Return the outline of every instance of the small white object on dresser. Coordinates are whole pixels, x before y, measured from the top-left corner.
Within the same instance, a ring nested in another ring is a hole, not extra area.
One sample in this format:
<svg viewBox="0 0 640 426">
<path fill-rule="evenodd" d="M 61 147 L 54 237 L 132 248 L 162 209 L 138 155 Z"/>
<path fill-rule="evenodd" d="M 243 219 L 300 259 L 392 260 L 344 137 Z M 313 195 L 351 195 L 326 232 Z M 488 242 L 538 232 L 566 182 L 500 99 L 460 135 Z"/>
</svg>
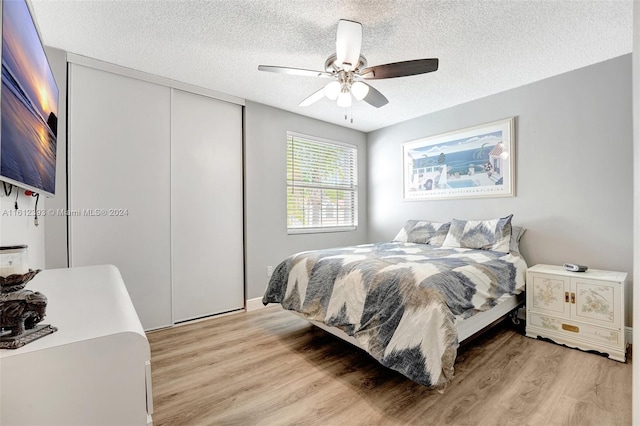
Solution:
<svg viewBox="0 0 640 426">
<path fill-rule="evenodd" d="M 152 424 L 152 400 L 149 344 L 118 269 L 111 265 L 46 270 L 37 275 L 28 285 L 30 289 L 41 292 L 49 299 L 44 323 L 57 327 L 58 331 L 34 341 L 18 349 L 0 349 L 0 424 L 16 426 L 25 425 L 89 425 L 96 426 L 133 425 L 148 426 Z"/>
<path fill-rule="evenodd" d="M 625 363 L 626 349 L 624 323 L 624 298 L 627 273 L 589 269 L 585 272 L 570 272 L 559 266 L 538 264 L 528 269 L 526 275 L 526 336 L 533 338 L 541 337 L 550 339 L 557 343 L 584 350 L 593 350 L 608 354 L 609 358 Z"/>
</svg>

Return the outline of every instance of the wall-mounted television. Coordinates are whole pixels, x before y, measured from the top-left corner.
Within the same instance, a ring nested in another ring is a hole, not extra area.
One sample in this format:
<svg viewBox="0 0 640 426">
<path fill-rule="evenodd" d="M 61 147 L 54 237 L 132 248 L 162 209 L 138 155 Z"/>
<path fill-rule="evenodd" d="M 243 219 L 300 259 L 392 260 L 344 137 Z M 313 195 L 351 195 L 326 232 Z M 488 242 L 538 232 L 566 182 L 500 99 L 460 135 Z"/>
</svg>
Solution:
<svg viewBox="0 0 640 426">
<path fill-rule="evenodd" d="M 0 180 L 52 197 L 55 192 L 58 110 L 59 92 L 36 26 L 26 0 L 2 0 L 2 33 L 0 109 Z"/>
</svg>

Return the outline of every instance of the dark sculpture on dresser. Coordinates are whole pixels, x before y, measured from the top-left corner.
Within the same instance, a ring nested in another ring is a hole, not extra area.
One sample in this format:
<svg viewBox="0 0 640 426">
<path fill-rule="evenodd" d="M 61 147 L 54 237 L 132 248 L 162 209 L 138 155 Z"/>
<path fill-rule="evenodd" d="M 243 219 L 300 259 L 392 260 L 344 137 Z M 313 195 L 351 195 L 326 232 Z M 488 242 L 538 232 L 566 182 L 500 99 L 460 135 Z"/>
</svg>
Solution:
<svg viewBox="0 0 640 426">
<path fill-rule="evenodd" d="M 36 339 L 56 331 L 57 329 L 48 325 L 37 325 L 45 318 L 47 299 L 43 293 L 23 289 L 26 285 L 40 270 L 32 271 L 22 275 L 11 275 L 7 277 L 0 277 L 0 328 L 2 332 L 0 339 L 0 348 L 16 349 Z"/>
<path fill-rule="evenodd" d="M 0 294 L 0 327 L 10 331 L 15 335 L 22 334 L 26 330 L 33 329 L 38 323 L 44 319 L 47 301 L 46 297 L 41 293 L 28 290 L 21 290 L 14 292 Z"/>
</svg>

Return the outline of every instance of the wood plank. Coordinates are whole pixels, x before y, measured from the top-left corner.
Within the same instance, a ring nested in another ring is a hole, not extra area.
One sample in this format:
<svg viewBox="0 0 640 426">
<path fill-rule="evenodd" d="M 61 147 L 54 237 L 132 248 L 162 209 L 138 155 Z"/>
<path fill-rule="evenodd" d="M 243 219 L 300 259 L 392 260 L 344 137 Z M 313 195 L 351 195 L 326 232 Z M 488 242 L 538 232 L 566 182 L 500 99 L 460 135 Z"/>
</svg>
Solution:
<svg viewBox="0 0 640 426">
<path fill-rule="evenodd" d="M 631 424 L 631 358 L 623 364 L 604 357 L 525 337 L 520 331 L 502 324 L 459 349 L 453 380 L 442 393 L 430 390 L 381 365 L 363 351 L 315 327 L 275 305 L 265 309 L 205 320 L 149 333 L 152 355 L 152 369 L 155 412 L 153 418 L 155 425 L 262 424 L 358 425 L 453 424 L 595 424 Z"/>
</svg>

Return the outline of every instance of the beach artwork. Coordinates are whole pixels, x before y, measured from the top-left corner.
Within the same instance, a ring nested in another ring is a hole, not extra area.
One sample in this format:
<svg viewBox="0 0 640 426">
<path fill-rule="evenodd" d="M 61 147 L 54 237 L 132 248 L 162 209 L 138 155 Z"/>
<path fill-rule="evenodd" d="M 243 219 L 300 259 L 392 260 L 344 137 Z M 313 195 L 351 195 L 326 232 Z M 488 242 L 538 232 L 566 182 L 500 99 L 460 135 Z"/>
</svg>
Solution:
<svg viewBox="0 0 640 426">
<path fill-rule="evenodd" d="M 403 199 L 408 200 L 415 200 L 515 196 L 515 150 L 514 117 L 507 119 L 404 143 L 402 147 L 403 167 Z"/>
<path fill-rule="evenodd" d="M 1 78 L 2 86 L 0 96 L 2 118 L 0 137 L 0 174 L 14 183 L 27 185 L 35 190 L 53 194 L 55 190 L 55 182 L 58 112 L 58 89 L 25 1 L 3 1 L 2 33 L 2 69 Z"/>
</svg>

